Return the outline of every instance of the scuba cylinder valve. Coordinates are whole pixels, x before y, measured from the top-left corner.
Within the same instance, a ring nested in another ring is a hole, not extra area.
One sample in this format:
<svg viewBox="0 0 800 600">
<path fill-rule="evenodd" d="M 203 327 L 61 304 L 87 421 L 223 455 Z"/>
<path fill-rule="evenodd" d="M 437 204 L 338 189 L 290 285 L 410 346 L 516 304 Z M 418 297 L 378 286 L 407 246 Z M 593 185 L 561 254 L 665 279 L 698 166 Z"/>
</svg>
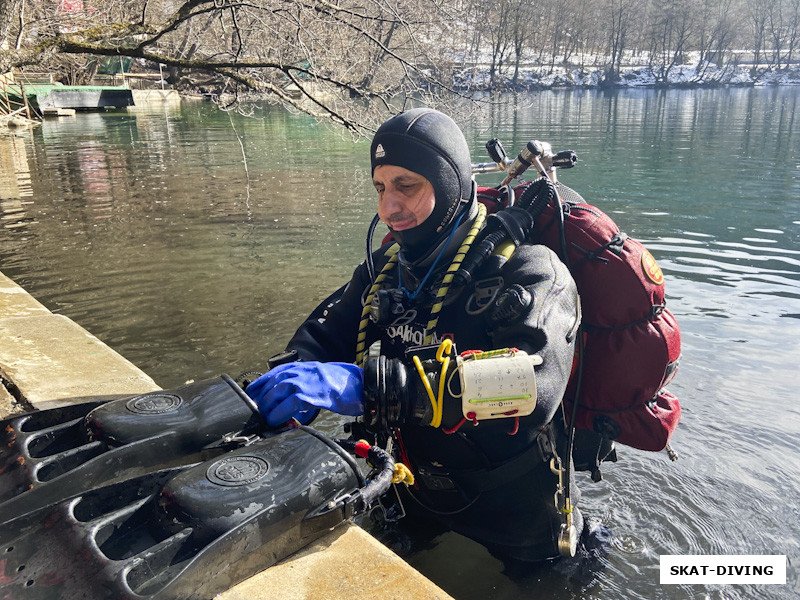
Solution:
<svg viewBox="0 0 800 600">
<path fill-rule="evenodd" d="M 472 174 L 488 173 L 500 171 L 506 171 L 513 162 L 509 159 L 499 139 L 494 138 L 485 143 L 485 149 L 494 162 L 486 163 L 472 164 Z"/>
<path fill-rule="evenodd" d="M 544 148 L 541 142 L 537 140 L 531 140 L 523 148 L 507 170 L 507 176 L 500 185 L 507 185 L 514 179 L 518 177 L 531 166 L 535 158 L 541 156 L 544 152 Z"/>
<path fill-rule="evenodd" d="M 540 175 L 555 180 L 555 168 L 573 168 L 577 163 L 577 156 L 575 152 L 570 150 L 562 151 L 554 154 L 549 143 L 531 139 L 519 153 L 513 162 L 506 169 L 507 175 L 500 186 L 508 185 L 512 180 L 521 176 L 531 165 L 535 164 Z"/>
<path fill-rule="evenodd" d="M 500 165 L 510 164 L 510 163 L 505 150 L 498 138 L 494 138 L 486 142 L 485 147 L 487 152 L 494 162 Z"/>
</svg>

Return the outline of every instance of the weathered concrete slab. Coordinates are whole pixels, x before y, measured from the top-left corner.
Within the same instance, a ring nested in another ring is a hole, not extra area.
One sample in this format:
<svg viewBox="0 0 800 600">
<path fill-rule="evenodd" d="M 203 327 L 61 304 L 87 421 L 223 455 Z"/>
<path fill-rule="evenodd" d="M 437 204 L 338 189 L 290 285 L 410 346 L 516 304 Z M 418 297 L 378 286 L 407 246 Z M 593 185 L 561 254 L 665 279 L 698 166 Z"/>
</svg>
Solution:
<svg viewBox="0 0 800 600">
<path fill-rule="evenodd" d="M 0 419 L 1 419 L 25 412 L 23 408 L 17 403 L 15 399 L 4 386 L 0 385 Z"/>
<path fill-rule="evenodd" d="M 124 394 L 133 394 L 160 389 L 151 378 L 95 337 L 63 315 L 46 314 L 0 319 L 0 368 L 4 377 L 13 381 L 26 401 L 35 408 L 42 409 L 68 404 L 78 398 Z"/>
<path fill-rule="evenodd" d="M 42 115 L 46 117 L 51 116 L 59 117 L 68 116 L 76 116 L 76 110 L 71 108 L 61 108 L 51 107 L 42 109 Z"/>
<path fill-rule="evenodd" d="M 162 90 L 155 89 L 151 90 L 132 90 L 134 106 L 138 107 L 149 104 L 156 104 L 163 105 L 166 103 L 181 103 L 181 98 L 176 90 Z"/>
<path fill-rule="evenodd" d="M 357 600 L 451 600 L 450 596 L 357 526 L 349 524 L 339 528 L 282 562 L 218 595 L 215 600 Z"/>
<path fill-rule="evenodd" d="M 124 88 L 112 87 L 64 86 L 62 87 L 55 87 L 47 93 L 37 95 L 38 104 L 40 108 L 64 108 L 83 109 L 116 108 L 126 107 L 135 105 L 130 89 Z"/>
<path fill-rule="evenodd" d="M 59 84 L 30 84 L 23 87 L 13 83 L 6 86 L 6 90 L 11 99 L 21 103 L 23 92 L 27 97 L 29 102 L 41 110 L 50 108 L 94 109 L 115 107 L 120 108 L 134 105 L 133 96 L 130 89 L 118 86 L 67 86 Z"/>
<path fill-rule="evenodd" d="M 155 382 L 141 370 L 84 329 L 63 315 L 55 315 L 7 277 L 0 273 L 0 376 L 7 381 L 13 382 L 24 399 L 35 408 L 44 409 L 79 401 L 88 396 L 117 396 L 121 394 L 134 394 L 159 389 Z"/>
<path fill-rule="evenodd" d="M 49 310 L 9 278 L 0 273 L 0 318 L 21 317 L 37 314 L 50 314 Z"/>
</svg>

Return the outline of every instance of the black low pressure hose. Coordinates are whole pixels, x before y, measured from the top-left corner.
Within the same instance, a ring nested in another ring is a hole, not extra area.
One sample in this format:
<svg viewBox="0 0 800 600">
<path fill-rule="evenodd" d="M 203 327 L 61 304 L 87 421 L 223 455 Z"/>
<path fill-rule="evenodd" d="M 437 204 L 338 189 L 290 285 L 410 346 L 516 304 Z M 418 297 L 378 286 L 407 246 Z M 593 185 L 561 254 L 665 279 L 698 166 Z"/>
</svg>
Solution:
<svg viewBox="0 0 800 600">
<path fill-rule="evenodd" d="M 535 221 L 541 214 L 550 202 L 557 196 L 554 184 L 549 178 L 541 177 L 526 187 L 516 205 L 527 209 Z"/>
<path fill-rule="evenodd" d="M 508 237 L 508 233 L 500 220 L 493 220 L 495 225 L 485 230 L 486 232 L 479 241 L 474 244 L 472 249 L 455 275 L 453 285 L 460 286 L 470 283 L 473 274 L 494 251 L 496 247 Z M 528 236 L 536 221 L 551 201 L 558 196 L 554 185 L 550 179 L 542 177 L 529 184 L 523 192 L 518 201 L 514 204 L 514 208 L 525 210 L 530 217 L 530 221 L 524 225 L 522 232 L 524 239 Z"/>
<path fill-rule="evenodd" d="M 376 469 L 376 474 L 359 491 L 362 504 L 360 508 L 364 510 L 376 499 L 387 491 L 391 485 L 395 467 L 394 460 L 386 450 L 374 445 L 368 447 L 365 443 L 350 439 L 335 440 L 343 449 L 360 457 L 365 458 L 370 465 Z"/>
<path fill-rule="evenodd" d="M 585 350 L 583 325 L 579 324 L 577 331 L 577 337 L 576 341 L 578 362 L 576 372 L 576 380 L 573 404 L 568 429 L 564 491 L 565 501 L 571 503 L 572 456 L 574 445 L 577 413 L 579 409 L 584 367 L 584 358 Z M 562 261 L 571 271 L 566 234 L 564 208 L 560 197 L 551 181 L 556 198 L 559 233 L 559 239 Z"/>
<path fill-rule="evenodd" d="M 375 272 L 374 263 L 372 255 L 372 249 L 373 237 L 375 229 L 380 220 L 379 216 L 377 213 L 373 218 L 369 226 L 366 239 L 366 263 L 370 280 L 370 282 L 374 282 L 375 278 Z"/>
</svg>

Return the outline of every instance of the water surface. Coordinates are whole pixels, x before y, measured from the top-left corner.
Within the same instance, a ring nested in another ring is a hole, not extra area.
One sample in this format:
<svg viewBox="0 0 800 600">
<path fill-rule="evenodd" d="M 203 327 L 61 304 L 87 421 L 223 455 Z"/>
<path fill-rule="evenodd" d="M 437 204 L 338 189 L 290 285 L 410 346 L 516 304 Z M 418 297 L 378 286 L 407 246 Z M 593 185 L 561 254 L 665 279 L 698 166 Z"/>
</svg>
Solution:
<svg viewBox="0 0 800 600">
<path fill-rule="evenodd" d="M 682 367 L 670 390 L 682 399 L 683 418 L 672 444 L 681 459 L 672 464 L 665 455 L 620 448 L 620 463 L 605 466 L 600 484 L 581 476 L 584 514 L 607 525 L 612 536 L 601 552 L 521 571 L 505 568 L 479 546 L 451 533 L 436 538 L 430 547 L 414 549 L 409 561 L 459 600 L 543 598 L 795 598 L 799 591 L 800 501 L 800 410 L 796 401 L 796 366 L 800 352 L 800 131 L 796 120 L 800 89 L 564 91 L 507 99 L 499 106 L 463 123 L 476 160 L 484 161 L 483 142 L 498 136 L 511 154 L 533 137 L 578 152 L 580 166 L 559 176 L 648 246 L 665 272 L 668 304 L 682 326 Z M 265 358 L 282 349 L 296 326 L 318 302 L 347 279 L 364 254 L 366 227 L 375 210 L 365 142 L 357 143 L 302 116 L 275 109 L 258 109 L 250 119 L 224 113 L 195 101 L 169 110 L 160 107 L 47 120 L 30 134 L 0 138 L 0 268 L 53 310 L 79 322 L 169 388 L 193 379 L 263 368 Z M 657 557 L 662 554 L 788 554 L 790 562 L 787 586 L 660 586 Z M 335 431 L 340 421 L 329 415 L 322 424 Z M 481 184 L 494 185 L 499 178 L 481 175 Z"/>
</svg>

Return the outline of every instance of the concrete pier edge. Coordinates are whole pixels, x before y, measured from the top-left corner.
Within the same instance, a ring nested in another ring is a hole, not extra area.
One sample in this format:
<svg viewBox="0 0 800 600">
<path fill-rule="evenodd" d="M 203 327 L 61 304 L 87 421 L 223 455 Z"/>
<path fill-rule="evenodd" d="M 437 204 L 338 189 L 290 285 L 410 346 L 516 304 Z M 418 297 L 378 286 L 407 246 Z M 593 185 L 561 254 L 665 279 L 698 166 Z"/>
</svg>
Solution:
<svg viewBox="0 0 800 600">
<path fill-rule="evenodd" d="M 34 409 L 43 409 L 102 397 L 110 399 L 161 389 L 148 375 L 90 333 L 63 315 L 54 314 L 0 271 L 0 419 Z M 450 596 L 358 526 L 347 522 L 287 559 L 218 595 L 219 600 L 363 600 L 385 599 L 406 600 L 453 600 Z"/>
</svg>

